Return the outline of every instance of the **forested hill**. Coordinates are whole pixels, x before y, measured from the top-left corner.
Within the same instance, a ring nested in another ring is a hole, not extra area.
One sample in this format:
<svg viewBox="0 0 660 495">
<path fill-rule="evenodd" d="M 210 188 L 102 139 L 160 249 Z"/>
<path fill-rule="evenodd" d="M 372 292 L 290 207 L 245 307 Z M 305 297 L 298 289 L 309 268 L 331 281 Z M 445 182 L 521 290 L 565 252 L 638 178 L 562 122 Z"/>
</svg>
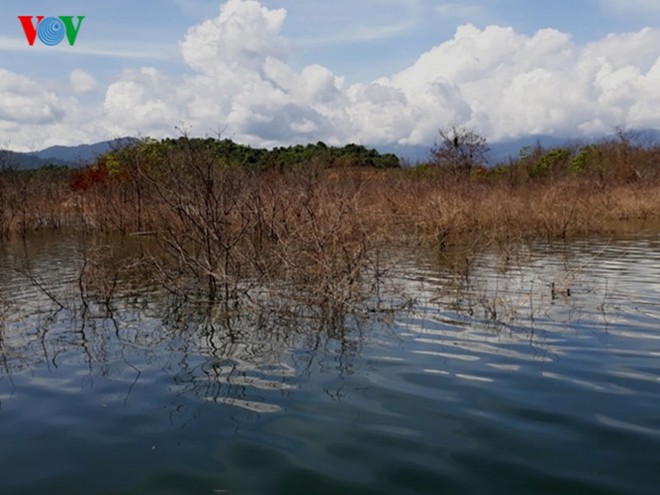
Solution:
<svg viewBox="0 0 660 495">
<path fill-rule="evenodd" d="M 399 158 L 391 153 L 382 154 L 375 149 L 371 149 L 361 145 L 349 144 L 341 147 L 329 146 L 322 142 L 313 144 L 276 147 L 272 149 L 256 148 L 236 143 L 229 139 L 220 140 L 211 138 L 193 138 L 182 137 L 175 139 L 168 138 L 161 141 L 146 139 L 134 144 L 135 150 L 149 155 L 165 157 L 171 152 L 193 153 L 199 156 L 213 157 L 214 160 L 220 160 L 228 165 L 252 168 L 277 168 L 316 164 L 331 167 L 358 167 L 395 168 L 400 166 Z"/>
<path fill-rule="evenodd" d="M 341 147 L 327 145 L 322 142 L 313 144 L 278 147 L 272 149 L 256 148 L 236 143 L 228 139 L 221 140 L 210 138 L 191 138 L 181 137 L 176 139 L 168 138 L 162 140 L 125 138 L 88 145 L 69 147 L 60 146 L 48 148 L 38 152 L 22 153 L 5 150 L 0 150 L 0 169 L 14 169 L 21 170 L 38 168 L 49 165 L 77 167 L 93 163 L 98 157 L 126 147 L 147 150 L 156 155 L 175 150 L 182 151 L 187 150 L 197 152 L 204 151 L 211 154 L 215 158 L 224 160 L 229 164 L 260 168 L 279 167 L 315 163 L 321 163 L 328 166 L 360 166 L 382 168 L 391 168 L 400 166 L 398 157 L 392 153 L 381 153 L 376 150 L 352 143 Z"/>
</svg>

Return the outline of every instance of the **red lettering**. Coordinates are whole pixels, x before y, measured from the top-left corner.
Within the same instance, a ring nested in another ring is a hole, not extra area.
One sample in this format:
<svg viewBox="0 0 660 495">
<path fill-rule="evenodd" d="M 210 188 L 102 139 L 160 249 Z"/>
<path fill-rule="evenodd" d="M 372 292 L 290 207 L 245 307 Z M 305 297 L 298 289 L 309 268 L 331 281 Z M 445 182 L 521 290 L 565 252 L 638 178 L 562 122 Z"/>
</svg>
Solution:
<svg viewBox="0 0 660 495">
<path fill-rule="evenodd" d="M 44 18 L 44 16 L 37 16 L 37 23 L 35 27 L 32 20 L 34 16 L 18 16 L 25 34 L 27 40 L 30 46 L 33 46 L 37 35 L 37 28 L 39 24 Z"/>
</svg>

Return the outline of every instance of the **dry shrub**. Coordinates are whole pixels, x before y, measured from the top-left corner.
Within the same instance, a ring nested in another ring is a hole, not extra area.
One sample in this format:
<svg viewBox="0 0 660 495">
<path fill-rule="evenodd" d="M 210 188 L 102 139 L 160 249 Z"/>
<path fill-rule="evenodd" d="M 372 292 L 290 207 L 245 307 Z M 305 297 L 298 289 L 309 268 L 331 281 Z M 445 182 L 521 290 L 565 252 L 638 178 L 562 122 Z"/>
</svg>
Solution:
<svg viewBox="0 0 660 495">
<path fill-rule="evenodd" d="M 48 170 L 35 172 L 20 172 L 9 170 L 2 170 L 0 174 L 0 238 L 16 233 L 24 236 L 29 232 L 62 228 L 68 221 L 68 212 L 64 204 L 69 192 L 66 181 L 61 174 L 50 173 Z"/>
<path fill-rule="evenodd" d="M 159 247 L 148 252 L 152 275 L 176 294 L 197 295 L 216 301 L 260 300 L 260 294 L 282 293 L 312 307 L 343 308 L 366 302 L 384 272 L 381 262 L 389 250 L 402 252 L 423 244 L 447 253 L 460 253 L 452 263 L 460 270 L 469 270 L 474 254 L 492 244 L 509 253 L 514 245 L 533 238 L 564 239 L 614 229 L 618 220 L 657 217 L 660 211 L 660 177 L 657 170 L 658 151 L 643 153 L 619 144 L 600 148 L 610 161 L 624 164 L 604 174 L 592 167 L 582 174 L 550 175 L 533 181 L 520 170 L 498 175 L 479 169 L 472 176 L 433 168 L 379 170 L 355 167 L 329 168 L 317 163 L 302 167 L 257 170 L 231 166 L 207 149 L 192 146 L 173 149 L 161 156 L 142 155 L 139 149 L 124 151 L 120 173 L 108 174 L 83 189 L 71 190 L 66 180 L 45 180 L 36 176 L 12 176 L 0 174 L 0 230 L 3 234 L 66 226 L 86 231 L 152 235 Z M 113 294 L 117 272 L 103 273 L 103 263 L 87 264 L 88 277 L 80 282 L 104 297 Z"/>
</svg>

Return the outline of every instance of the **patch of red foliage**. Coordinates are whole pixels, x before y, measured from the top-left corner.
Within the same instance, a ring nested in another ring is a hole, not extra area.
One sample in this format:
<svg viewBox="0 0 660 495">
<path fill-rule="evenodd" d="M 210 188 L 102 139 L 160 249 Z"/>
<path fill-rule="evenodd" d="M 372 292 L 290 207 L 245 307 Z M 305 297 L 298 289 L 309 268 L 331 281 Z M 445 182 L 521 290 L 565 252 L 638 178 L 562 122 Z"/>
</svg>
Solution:
<svg viewBox="0 0 660 495">
<path fill-rule="evenodd" d="M 85 191 L 97 184 L 104 184 L 108 181 L 109 173 L 105 160 L 100 160 L 93 165 L 82 168 L 76 171 L 73 175 L 70 181 L 70 186 L 73 191 Z"/>
</svg>

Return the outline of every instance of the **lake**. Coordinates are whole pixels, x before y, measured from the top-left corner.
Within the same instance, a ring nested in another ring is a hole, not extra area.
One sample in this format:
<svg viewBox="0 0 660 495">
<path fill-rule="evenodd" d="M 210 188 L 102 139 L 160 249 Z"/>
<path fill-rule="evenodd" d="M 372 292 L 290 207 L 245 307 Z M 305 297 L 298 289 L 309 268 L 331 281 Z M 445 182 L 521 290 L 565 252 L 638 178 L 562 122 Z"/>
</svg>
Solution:
<svg viewBox="0 0 660 495">
<path fill-rule="evenodd" d="M 506 256 L 487 252 L 450 263 L 437 253 L 400 255 L 389 276 L 389 310 L 327 319 L 257 311 L 234 312 L 188 304 L 155 288 L 119 288 L 110 305 L 83 302 L 76 286 L 82 257 L 73 239 L 41 237 L 0 246 L 0 493 L 6 494 L 484 494 L 656 494 L 660 483 L 660 235 L 652 232 L 555 244 L 539 243 Z"/>
</svg>

